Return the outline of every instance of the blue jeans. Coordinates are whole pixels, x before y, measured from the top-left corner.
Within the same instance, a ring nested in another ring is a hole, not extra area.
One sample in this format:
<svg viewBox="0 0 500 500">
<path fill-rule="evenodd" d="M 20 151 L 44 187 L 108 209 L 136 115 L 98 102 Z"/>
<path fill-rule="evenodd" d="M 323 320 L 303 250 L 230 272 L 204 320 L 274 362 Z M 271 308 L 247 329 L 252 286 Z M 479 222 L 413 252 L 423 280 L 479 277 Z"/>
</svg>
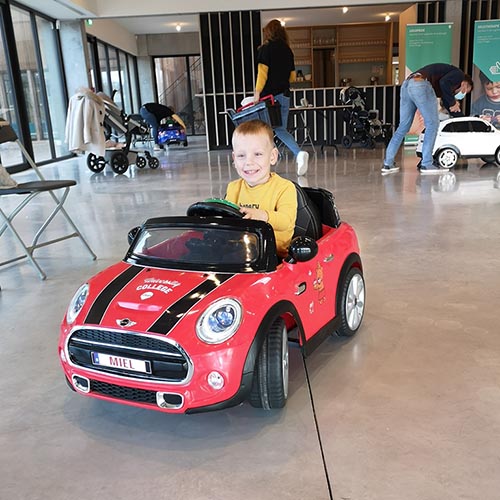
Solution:
<svg viewBox="0 0 500 500">
<path fill-rule="evenodd" d="M 290 98 L 283 94 L 279 94 L 274 96 L 275 100 L 280 103 L 281 115 L 281 126 L 273 128 L 276 135 L 296 157 L 301 150 L 294 138 L 288 131 L 287 129 L 289 110 Z"/>
<path fill-rule="evenodd" d="M 141 107 L 140 110 L 140 114 L 143 119 L 150 125 L 151 125 L 152 130 L 152 134 L 154 139 L 155 144 L 158 144 L 158 128 L 159 126 L 158 121 L 155 115 L 147 110 L 145 107 Z"/>
<path fill-rule="evenodd" d="M 433 162 L 432 152 L 437 134 L 439 123 L 439 117 L 435 91 L 429 82 L 425 80 L 409 79 L 404 81 L 401 88 L 400 103 L 400 123 L 386 149 L 384 165 L 394 166 L 395 157 L 399 149 L 413 122 L 417 109 L 419 110 L 424 120 L 425 128 L 425 134 L 422 149 L 422 158 L 421 165 L 423 169 L 432 166 Z"/>
</svg>

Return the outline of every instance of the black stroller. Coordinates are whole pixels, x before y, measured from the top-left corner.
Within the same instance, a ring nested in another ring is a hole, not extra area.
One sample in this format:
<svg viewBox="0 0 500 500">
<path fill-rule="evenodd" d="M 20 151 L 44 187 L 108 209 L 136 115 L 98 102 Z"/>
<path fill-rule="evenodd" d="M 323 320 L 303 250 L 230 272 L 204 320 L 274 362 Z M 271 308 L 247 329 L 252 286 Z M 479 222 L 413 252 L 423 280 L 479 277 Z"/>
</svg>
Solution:
<svg viewBox="0 0 500 500">
<path fill-rule="evenodd" d="M 87 157 L 87 165 L 90 170 L 97 173 L 103 171 L 107 163 L 109 163 L 113 171 L 118 174 L 122 174 L 127 171 L 129 164 L 129 153 L 136 153 L 135 165 L 139 168 L 143 168 L 148 164 L 150 168 L 155 169 L 159 167 L 160 163 L 158 158 L 151 155 L 149 151 L 145 150 L 141 152 L 131 149 L 131 145 L 132 141 L 135 136 L 149 133 L 147 126 L 141 121 L 133 118 L 132 115 L 126 115 L 114 102 L 110 97 L 102 93 L 97 94 L 104 101 L 105 111 L 104 126 L 107 145 L 105 153 L 105 157 L 97 155 L 91 152 Z M 120 142 L 123 138 L 126 142 Z"/>
<path fill-rule="evenodd" d="M 360 143 L 363 147 L 371 149 L 375 147 L 375 142 L 379 140 L 384 142 L 387 145 L 392 135 L 392 124 L 383 124 L 380 120 L 378 114 L 378 110 L 366 110 L 366 97 L 362 91 L 355 87 L 345 87 L 340 93 L 341 102 L 347 106 L 343 113 L 343 118 L 346 124 L 346 133 L 341 140 L 341 144 L 346 148 L 350 148 L 353 143 Z"/>
</svg>

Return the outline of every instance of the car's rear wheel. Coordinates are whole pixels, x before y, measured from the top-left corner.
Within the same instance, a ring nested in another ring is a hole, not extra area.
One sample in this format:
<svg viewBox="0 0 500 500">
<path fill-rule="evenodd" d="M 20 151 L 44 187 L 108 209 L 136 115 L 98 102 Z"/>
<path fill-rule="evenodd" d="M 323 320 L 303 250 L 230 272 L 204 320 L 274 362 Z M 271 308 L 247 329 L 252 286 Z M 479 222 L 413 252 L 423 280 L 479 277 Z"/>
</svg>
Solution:
<svg viewBox="0 0 500 500">
<path fill-rule="evenodd" d="M 365 305 L 365 286 L 362 271 L 358 268 L 354 267 L 349 270 L 339 289 L 339 299 L 337 311 L 340 316 L 340 325 L 335 333 L 340 336 L 353 336 L 360 327 L 364 315 Z"/>
<path fill-rule="evenodd" d="M 495 153 L 495 161 L 500 167 L 500 147 L 498 147 Z"/>
<path fill-rule="evenodd" d="M 282 318 L 278 317 L 271 326 L 257 358 L 250 397 L 250 402 L 252 406 L 268 410 L 273 409 L 282 408 L 285 406 L 288 395 L 289 363 L 288 339 L 286 326 Z"/>
<path fill-rule="evenodd" d="M 494 163 L 496 161 L 494 156 L 489 156 L 487 157 L 480 157 L 481 160 L 485 163 Z"/>
<path fill-rule="evenodd" d="M 440 166 L 444 168 L 453 168 L 456 164 L 458 160 L 458 153 L 454 149 L 450 148 L 444 148 L 438 152 L 437 156 L 437 160 Z"/>
</svg>

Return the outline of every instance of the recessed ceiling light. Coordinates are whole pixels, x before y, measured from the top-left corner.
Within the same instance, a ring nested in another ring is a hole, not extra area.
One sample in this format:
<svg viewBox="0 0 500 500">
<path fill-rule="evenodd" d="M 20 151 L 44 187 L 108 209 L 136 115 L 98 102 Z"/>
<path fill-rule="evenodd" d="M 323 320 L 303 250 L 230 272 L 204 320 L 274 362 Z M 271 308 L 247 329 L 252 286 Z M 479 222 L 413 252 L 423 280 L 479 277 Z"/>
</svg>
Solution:
<svg viewBox="0 0 500 500">
<path fill-rule="evenodd" d="M 343 6 L 342 11 L 344 14 L 348 12 L 349 8 L 348 10 L 348 7 L 344 7 Z"/>
<path fill-rule="evenodd" d="M 390 15 L 386 15 L 385 17 L 385 21 L 387 22 L 391 20 L 391 19 Z"/>
<path fill-rule="evenodd" d="M 176 27 L 176 31 L 179 32 L 180 32 L 182 28 L 180 24 L 177 24 Z"/>
<path fill-rule="evenodd" d="M 281 27 L 282 25 L 284 27 L 286 25 L 286 21 L 284 20 L 280 20 Z"/>
</svg>

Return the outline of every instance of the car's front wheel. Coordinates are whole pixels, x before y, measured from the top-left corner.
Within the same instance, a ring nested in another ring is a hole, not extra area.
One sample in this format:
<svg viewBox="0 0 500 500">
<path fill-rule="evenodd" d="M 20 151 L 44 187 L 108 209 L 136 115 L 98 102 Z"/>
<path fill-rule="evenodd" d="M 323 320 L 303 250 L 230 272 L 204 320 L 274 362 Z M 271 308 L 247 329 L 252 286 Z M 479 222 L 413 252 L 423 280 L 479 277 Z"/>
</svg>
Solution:
<svg viewBox="0 0 500 500">
<path fill-rule="evenodd" d="M 351 336 L 356 333 L 360 326 L 364 315 L 365 305 L 365 286 L 362 271 L 358 268 L 354 267 L 349 270 L 339 289 L 340 296 L 337 311 L 340 316 L 340 325 L 335 333 L 340 336 Z"/>
<path fill-rule="evenodd" d="M 438 152 L 437 156 L 437 160 L 439 164 L 442 168 L 453 168 L 456 164 L 458 160 L 459 155 L 454 149 L 450 148 L 444 148 Z"/>
<path fill-rule="evenodd" d="M 282 408 L 285 406 L 288 395 L 289 363 L 288 338 L 286 326 L 282 318 L 278 317 L 271 326 L 257 358 L 250 397 L 250 402 L 252 406 L 268 410 L 273 409 Z"/>
</svg>

